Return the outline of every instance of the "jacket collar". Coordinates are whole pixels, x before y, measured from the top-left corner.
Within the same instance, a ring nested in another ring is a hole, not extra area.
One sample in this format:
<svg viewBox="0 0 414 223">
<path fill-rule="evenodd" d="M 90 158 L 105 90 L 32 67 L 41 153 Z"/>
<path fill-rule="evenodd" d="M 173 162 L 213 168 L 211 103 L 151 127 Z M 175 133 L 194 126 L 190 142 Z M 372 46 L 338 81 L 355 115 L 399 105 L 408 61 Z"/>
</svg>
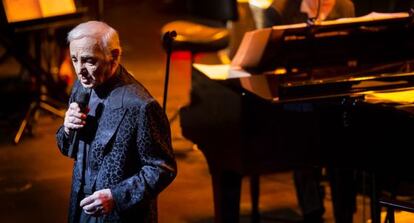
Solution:
<svg viewBox="0 0 414 223">
<path fill-rule="evenodd" d="M 112 109 L 122 108 L 123 106 L 124 88 L 121 88 L 121 86 L 125 85 L 125 82 L 123 81 L 124 69 L 120 64 L 115 72 L 115 74 L 102 84 L 93 89 L 98 97 L 102 99 L 107 99 L 108 101 L 108 107 Z"/>
</svg>

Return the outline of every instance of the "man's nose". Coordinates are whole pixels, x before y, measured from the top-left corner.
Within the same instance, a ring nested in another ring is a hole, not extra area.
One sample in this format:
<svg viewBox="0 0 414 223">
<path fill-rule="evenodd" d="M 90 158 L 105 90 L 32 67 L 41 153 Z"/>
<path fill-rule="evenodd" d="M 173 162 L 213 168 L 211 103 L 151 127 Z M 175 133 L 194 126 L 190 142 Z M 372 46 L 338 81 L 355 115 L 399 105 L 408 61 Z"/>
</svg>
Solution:
<svg viewBox="0 0 414 223">
<path fill-rule="evenodd" d="M 88 74 L 88 72 L 86 68 L 81 68 L 81 71 L 80 69 L 79 74 L 83 76 L 87 76 Z"/>
<path fill-rule="evenodd" d="M 77 69 L 75 69 L 79 72 L 78 73 L 83 75 L 87 73 L 87 71 L 84 65 L 84 64 L 79 62 L 79 63 L 76 64 L 77 68 L 76 66 Z"/>
</svg>

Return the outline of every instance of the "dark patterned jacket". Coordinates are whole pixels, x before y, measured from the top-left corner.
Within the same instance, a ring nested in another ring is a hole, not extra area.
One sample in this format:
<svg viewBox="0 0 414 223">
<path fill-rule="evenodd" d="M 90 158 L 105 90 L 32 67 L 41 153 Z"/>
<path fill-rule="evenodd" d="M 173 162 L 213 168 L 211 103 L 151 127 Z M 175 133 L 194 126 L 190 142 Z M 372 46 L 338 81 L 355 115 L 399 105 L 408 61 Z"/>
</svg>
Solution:
<svg viewBox="0 0 414 223">
<path fill-rule="evenodd" d="M 176 177 L 176 164 L 172 150 L 169 124 L 164 112 L 159 105 L 142 85 L 137 82 L 125 69 L 119 66 L 116 75 L 110 78 L 116 78 L 115 84 L 111 87 L 106 99 L 108 103 L 102 114 L 96 130 L 96 134 L 90 145 L 89 151 L 91 176 L 96 190 L 110 188 L 115 202 L 114 211 L 104 217 L 104 222 L 157 222 L 157 211 L 156 203 L 157 195 Z M 74 222 L 81 209 L 79 205 L 83 170 L 84 166 L 83 161 L 84 151 L 79 149 L 74 164 L 69 213 L 69 222 Z M 61 126 L 56 135 L 58 146 L 62 154 L 68 156 L 68 149 L 71 143 L 64 131 L 65 127 Z M 73 87 L 69 103 L 73 102 L 82 87 L 78 80 Z"/>
</svg>

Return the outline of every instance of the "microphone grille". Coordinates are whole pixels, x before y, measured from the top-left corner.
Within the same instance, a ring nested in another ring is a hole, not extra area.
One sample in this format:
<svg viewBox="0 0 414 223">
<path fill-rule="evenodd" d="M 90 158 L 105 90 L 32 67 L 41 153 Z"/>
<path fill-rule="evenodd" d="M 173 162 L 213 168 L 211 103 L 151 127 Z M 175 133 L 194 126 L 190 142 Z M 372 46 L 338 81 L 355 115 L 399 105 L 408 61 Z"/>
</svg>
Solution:
<svg viewBox="0 0 414 223">
<path fill-rule="evenodd" d="M 82 90 L 84 91 L 80 91 L 78 95 L 77 93 L 76 101 L 81 107 L 85 107 L 87 106 L 89 102 L 90 94 L 87 90 Z"/>
</svg>

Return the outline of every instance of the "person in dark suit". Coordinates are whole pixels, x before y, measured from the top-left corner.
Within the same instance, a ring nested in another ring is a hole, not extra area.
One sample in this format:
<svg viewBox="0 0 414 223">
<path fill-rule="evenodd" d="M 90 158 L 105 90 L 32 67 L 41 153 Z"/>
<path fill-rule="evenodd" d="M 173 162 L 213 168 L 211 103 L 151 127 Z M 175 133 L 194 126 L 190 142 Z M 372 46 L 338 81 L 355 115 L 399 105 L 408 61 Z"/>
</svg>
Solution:
<svg viewBox="0 0 414 223">
<path fill-rule="evenodd" d="M 263 19 L 264 27 L 268 27 L 276 25 L 301 23 L 306 22 L 309 18 L 313 18 L 320 21 L 338 19 L 338 18 L 353 17 L 355 16 L 355 10 L 352 1 L 348 0 L 320 0 L 320 6 L 318 6 L 318 0 L 274 0 L 272 4 L 266 9 L 264 11 Z"/>
<path fill-rule="evenodd" d="M 355 6 L 356 12 L 356 16 L 363 16 L 372 12 L 390 13 L 397 12 L 409 12 L 413 7 L 414 9 L 414 1 L 412 0 L 353 0 L 353 2 Z"/>
<path fill-rule="evenodd" d="M 169 123 L 164 112 L 157 102 L 150 94 L 125 68 L 120 65 L 121 49 L 117 32 L 105 23 L 96 21 L 90 21 L 79 25 L 69 32 L 67 39 L 70 45 L 70 54 L 78 79 L 74 85 L 71 94 L 63 125 L 58 130 L 56 135 L 58 147 L 63 155 L 70 156 L 72 149 L 77 152 L 72 155 L 75 161 L 73 172 L 69 214 L 69 222 L 157 222 L 157 195 L 170 184 L 176 175 L 176 164 L 172 149 Z M 79 96 L 89 93 L 90 97 L 87 109 L 81 109 Z"/>
<path fill-rule="evenodd" d="M 355 16 L 354 4 L 349 0 L 274 0 L 272 4 L 268 8 L 263 11 L 263 27 L 269 27 L 277 25 L 291 24 L 307 22 L 311 18 L 317 21 L 329 20 Z M 321 169 L 317 167 L 311 167 L 307 168 L 302 168 L 294 171 L 294 179 L 299 205 L 303 214 L 304 222 L 315 223 L 323 222 L 323 215 L 325 211 L 323 202 L 324 192 L 324 188 L 320 185 L 321 175 Z M 355 193 L 353 181 L 348 180 L 353 178 L 353 172 L 348 170 L 338 169 L 329 169 L 329 175 L 331 186 L 335 219 L 337 223 L 351 223 L 354 210 L 355 210 Z M 302 105 L 298 104 L 296 109 L 300 110 Z"/>
</svg>

